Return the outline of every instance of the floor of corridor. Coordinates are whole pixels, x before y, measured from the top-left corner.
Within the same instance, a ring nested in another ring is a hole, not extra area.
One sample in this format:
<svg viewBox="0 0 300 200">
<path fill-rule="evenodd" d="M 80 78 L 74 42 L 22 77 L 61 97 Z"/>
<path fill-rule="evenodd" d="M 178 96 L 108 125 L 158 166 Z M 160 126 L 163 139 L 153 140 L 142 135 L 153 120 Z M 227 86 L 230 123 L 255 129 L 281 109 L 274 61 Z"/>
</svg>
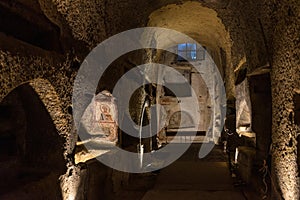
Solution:
<svg viewBox="0 0 300 200">
<path fill-rule="evenodd" d="M 175 162 L 162 170 L 157 174 L 153 180 L 153 183 L 150 189 L 148 189 L 138 197 L 131 197 L 131 199 L 152 200 L 165 200 L 169 199 L 176 200 L 183 200 L 187 199 L 192 200 L 236 200 L 259 199 L 247 192 L 245 193 L 245 188 L 234 186 L 235 180 L 231 177 L 226 156 L 220 146 L 216 146 L 210 154 L 203 159 L 198 159 L 198 153 L 200 148 L 200 144 L 192 144 L 188 151 L 179 159 Z M 143 179 L 146 180 L 145 178 L 138 178 L 131 182 L 132 183 L 131 188 L 134 184 L 138 184 L 141 186 L 143 183 Z M 134 194 L 134 189 L 130 191 Z M 138 177 L 141 175 L 135 175 Z M 149 176 L 147 180 L 150 180 Z M 122 199 L 124 199 L 123 195 Z"/>
<path fill-rule="evenodd" d="M 170 199 L 209 200 L 220 200 L 218 199 L 239 200 L 245 199 L 241 191 L 238 191 L 233 185 L 233 181 L 230 174 L 226 158 L 223 152 L 220 148 L 215 148 L 207 157 L 202 160 L 198 159 L 199 145 L 194 144 L 181 158 L 161 171 L 156 180 L 154 187 L 146 193 L 142 200 L 163 200 Z"/>
</svg>

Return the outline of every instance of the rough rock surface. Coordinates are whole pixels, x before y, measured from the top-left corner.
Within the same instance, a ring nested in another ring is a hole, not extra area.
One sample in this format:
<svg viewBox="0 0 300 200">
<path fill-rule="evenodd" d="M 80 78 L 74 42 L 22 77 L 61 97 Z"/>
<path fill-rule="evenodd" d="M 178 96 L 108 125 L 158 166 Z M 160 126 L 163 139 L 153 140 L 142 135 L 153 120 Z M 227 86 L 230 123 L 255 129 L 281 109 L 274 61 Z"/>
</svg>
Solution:
<svg viewBox="0 0 300 200">
<path fill-rule="evenodd" d="M 296 91 L 300 91 L 300 62 L 299 22 L 300 4 L 298 0 L 285 0 L 281 1 L 269 0 L 258 1 L 252 0 L 247 1 L 233 0 L 218 1 L 212 0 L 195 1 L 208 8 L 214 10 L 228 35 L 225 42 L 231 44 L 231 48 L 226 53 L 225 73 L 226 77 L 226 90 L 230 99 L 234 99 L 234 83 L 236 76 L 234 71 L 242 62 L 250 72 L 266 64 L 272 66 L 271 79 L 272 84 L 273 126 L 272 136 L 273 148 L 273 176 L 275 180 L 275 185 L 278 191 L 277 195 L 287 199 L 299 199 L 299 182 L 297 162 L 297 137 L 299 133 L 299 127 L 293 121 L 294 110 L 293 99 Z M 107 38 L 117 33 L 133 28 L 146 26 L 149 22 L 149 16 L 160 8 L 170 5 L 175 8 L 183 5 L 188 0 L 172 0 L 162 1 L 134 0 L 130 1 L 120 0 L 113 1 L 105 0 L 89 0 L 85 1 L 55 0 L 50 1 L 38 0 L 40 8 L 49 19 L 60 28 L 61 38 L 71 38 L 82 43 L 81 51 L 74 50 L 76 55 L 68 56 L 73 53 L 71 48 L 63 55 L 43 50 L 10 38 L 4 34 L 0 33 L 0 84 L 1 90 L 0 99 L 4 98 L 9 92 L 21 84 L 33 80 L 31 84 L 38 94 L 48 110 L 60 134 L 67 136 L 66 145 L 67 154 L 70 155 L 73 150 L 76 136 L 71 130 L 73 123 L 67 108 L 71 105 L 72 88 L 77 69 L 73 67 L 75 57 L 80 58 L 79 63 L 89 53 L 88 51 Z M 114 68 L 114 77 L 132 67 L 132 63 L 122 64 L 122 69 Z M 144 97 L 139 91 L 132 106 L 140 107 Z M 31 1 L 27 5 L 38 11 L 39 7 L 36 1 Z M 138 119 L 139 108 L 133 111 L 134 118 Z M 73 46 L 72 42 L 66 40 L 59 42 L 72 43 L 65 46 Z M 43 78 L 47 82 L 40 83 Z M 51 91 L 44 92 L 51 87 Z"/>
</svg>

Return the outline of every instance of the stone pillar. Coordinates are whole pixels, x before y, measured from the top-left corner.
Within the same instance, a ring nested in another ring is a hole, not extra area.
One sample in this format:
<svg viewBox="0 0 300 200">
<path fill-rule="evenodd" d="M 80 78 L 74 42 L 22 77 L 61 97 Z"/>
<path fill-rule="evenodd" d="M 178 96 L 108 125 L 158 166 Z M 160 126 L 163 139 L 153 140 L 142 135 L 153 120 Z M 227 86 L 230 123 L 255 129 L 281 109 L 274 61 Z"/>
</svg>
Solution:
<svg viewBox="0 0 300 200">
<path fill-rule="evenodd" d="M 272 125 L 272 174 L 274 186 L 272 191 L 273 199 L 280 199 L 280 195 L 284 200 L 299 200 L 299 182 L 297 160 L 297 136 L 299 133 L 299 129 L 294 121 L 294 110 L 293 99 L 295 92 L 300 86 L 299 82 L 300 64 L 300 48 L 299 35 L 300 31 L 299 14 L 300 7 L 296 0 L 289 2 L 283 1 L 277 4 L 278 8 L 276 14 L 277 22 L 274 30 L 273 47 L 273 59 L 271 76 L 272 88 Z"/>
</svg>

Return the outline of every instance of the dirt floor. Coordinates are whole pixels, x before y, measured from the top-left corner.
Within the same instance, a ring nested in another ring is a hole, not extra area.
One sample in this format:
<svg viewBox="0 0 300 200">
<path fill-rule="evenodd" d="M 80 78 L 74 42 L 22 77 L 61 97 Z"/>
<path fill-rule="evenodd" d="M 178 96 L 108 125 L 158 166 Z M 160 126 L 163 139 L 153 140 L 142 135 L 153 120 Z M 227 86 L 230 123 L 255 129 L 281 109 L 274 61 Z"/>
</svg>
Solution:
<svg viewBox="0 0 300 200">
<path fill-rule="evenodd" d="M 137 200 L 163 200 L 170 199 L 179 200 L 183 199 L 196 200 L 215 200 L 224 199 L 233 200 L 262 199 L 253 192 L 251 188 L 246 185 L 240 185 L 240 179 L 232 177 L 228 165 L 227 155 L 225 154 L 220 146 L 216 146 L 208 156 L 202 159 L 198 159 L 198 154 L 201 144 L 192 144 L 186 153 L 182 157 L 172 164 L 156 173 L 138 174 L 131 174 L 129 185 L 124 187 L 121 191 L 116 194 L 112 199 Z"/>
</svg>

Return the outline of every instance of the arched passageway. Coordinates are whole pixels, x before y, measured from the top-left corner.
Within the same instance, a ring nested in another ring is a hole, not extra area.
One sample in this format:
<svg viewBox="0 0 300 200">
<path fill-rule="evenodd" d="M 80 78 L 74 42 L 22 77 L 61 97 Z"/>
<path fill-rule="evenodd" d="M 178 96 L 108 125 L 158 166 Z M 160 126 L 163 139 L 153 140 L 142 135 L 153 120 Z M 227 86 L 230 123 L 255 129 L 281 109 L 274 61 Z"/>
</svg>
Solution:
<svg viewBox="0 0 300 200">
<path fill-rule="evenodd" d="M 199 160 L 197 153 L 201 147 L 201 143 L 208 142 L 202 139 L 199 144 L 193 144 L 187 152 L 177 161 L 161 171 L 156 180 L 153 189 L 148 191 L 145 195 L 143 199 L 167 199 L 176 198 L 180 199 L 189 196 L 190 199 L 227 199 L 236 199 L 257 198 L 246 192 L 246 194 L 232 188 L 233 181 L 229 175 L 235 175 L 229 173 L 232 168 L 228 169 L 228 162 L 221 146 L 216 146 L 205 159 Z M 215 10 L 205 7 L 197 2 L 186 2 L 181 4 L 171 4 L 163 7 L 151 13 L 149 17 L 148 26 L 161 27 L 176 30 L 191 37 L 204 47 L 208 56 L 212 58 L 218 70 L 221 75 L 226 87 L 227 99 L 234 99 L 235 95 L 235 84 L 234 86 L 235 75 L 232 64 L 232 42 L 229 33 Z M 218 126 L 214 122 L 218 120 L 213 116 L 213 110 L 210 109 L 211 104 L 215 103 L 205 82 L 201 74 L 187 74 L 184 63 L 165 52 L 160 52 L 154 55 L 154 61 L 173 67 L 177 70 L 185 69 L 185 77 L 191 77 L 190 82 L 197 94 L 199 103 L 202 111 L 199 114 L 201 123 L 199 131 L 209 132 L 209 125 L 212 121 L 214 128 Z M 177 130 L 173 127 L 185 121 L 179 117 L 178 112 L 172 111 L 172 104 L 175 109 L 174 103 L 167 104 L 168 100 L 172 97 L 168 96 L 169 99 L 163 101 L 166 106 L 169 122 L 168 126 L 169 130 Z M 172 38 L 168 34 L 160 33 L 155 40 L 159 41 L 171 41 L 169 45 L 176 45 L 180 54 L 180 45 L 184 44 L 189 45 L 189 41 L 183 41 Z M 206 65 L 205 61 L 196 59 L 188 61 L 200 63 L 202 68 L 213 66 Z M 172 141 L 182 142 L 182 140 L 176 140 L 176 135 Z M 167 139 L 170 133 L 166 130 Z M 185 114 L 181 109 L 181 117 Z M 222 95 L 220 91 L 217 91 L 218 95 Z M 207 192 L 207 190 L 212 190 L 216 192 Z M 197 78 L 197 83 L 193 83 Z M 167 91 L 163 95 L 167 96 Z M 185 174 L 181 177 L 179 174 Z M 225 118 L 220 119 L 225 121 Z M 178 118 L 176 122 L 176 115 Z"/>
<path fill-rule="evenodd" d="M 218 98 L 223 95 L 221 90 L 215 91 L 207 83 L 208 75 L 217 84 L 223 85 L 226 81 L 226 88 L 227 95 L 232 96 L 234 92 L 234 86 L 232 83 L 234 73 L 231 72 L 232 67 L 231 58 L 231 40 L 229 34 L 221 20 L 213 9 L 208 8 L 197 2 L 188 1 L 181 4 L 170 4 L 154 11 L 149 16 L 148 26 L 152 27 L 160 27 L 178 31 L 195 40 L 198 44 L 194 44 L 186 38 L 172 38 L 167 31 L 157 34 L 155 37 L 158 46 L 163 46 L 169 48 L 175 49 L 178 55 L 193 53 L 189 48 L 195 48 L 194 57 L 186 62 L 180 59 L 180 56 L 173 55 L 163 51 L 154 52 L 149 60 L 167 65 L 172 67 L 181 73 L 189 82 L 196 93 L 199 104 L 199 114 L 201 121 L 195 125 L 199 127 L 197 132 L 209 132 L 213 130 L 212 136 L 213 140 L 217 143 L 221 132 L 217 133 L 219 126 L 215 122 L 219 115 L 223 113 L 216 112 L 213 107 L 218 104 L 222 104 L 221 100 L 215 100 L 215 97 L 211 98 L 214 93 L 218 93 Z M 167 91 L 164 86 L 161 90 L 158 85 L 156 96 L 156 101 L 171 102 L 166 106 L 167 118 L 171 117 L 172 113 L 176 112 L 176 106 Z M 168 83 L 167 77 L 162 77 L 166 84 L 176 85 L 177 89 L 181 87 L 179 83 L 172 82 Z M 188 100 L 188 94 L 183 94 L 184 98 L 177 100 L 183 103 Z M 215 78 L 215 74 L 219 74 L 222 79 L 219 84 Z M 207 75 L 204 71 L 208 69 L 214 70 L 216 68 L 212 74 Z M 191 64 L 195 64 L 200 67 L 196 70 Z M 185 88 L 181 88 L 181 91 L 189 91 Z M 159 93 L 162 89 L 162 94 Z"/>
<path fill-rule="evenodd" d="M 33 85 L 38 82 L 42 84 L 43 80 L 36 80 L 20 85 L 8 94 L 1 102 L 0 110 L 1 118 L 1 131 L 0 136 L 1 148 L 0 152 L 1 172 L 1 184 L 0 197 L 6 199 L 12 199 L 17 197 L 26 196 L 26 191 L 35 193 L 38 198 L 60 198 L 59 185 L 58 178 L 66 171 L 66 162 L 64 156 L 64 147 L 65 139 L 59 135 L 57 128 L 54 123 L 52 117 L 37 92 L 33 89 Z M 44 80 L 44 88 L 49 83 Z M 46 91 L 49 95 L 50 90 Z M 53 190 L 49 191 L 50 186 Z M 55 98 L 54 96 L 48 98 Z"/>
<path fill-rule="evenodd" d="M 182 4 L 171 4 L 163 7 L 151 13 L 149 16 L 148 26 L 167 28 L 178 31 L 192 38 L 204 47 L 205 47 L 208 53 L 213 59 L 222 77 L 227 84 L 226 87 L 228 94 L 233 93 L 232 88 L 233 90 L 232 80 L 234 80 L 232 71 L 231 54 L 231 49 L 232 43 L 229 32 L 226 30 L 225 26 L 215 10 L 208 8 L 197 2 L 188 1 Z M 164 37 L 168 38 L 168 36 L 163 34 L 156 39 L 160 40 Z M 176 41 L 179 44 L 187 41 Z"/>
<path fill-rule="evenodd" d="M 17 172 L 25 185 L 12 189 L 5 186 L 0 198 L 9 199 L 40 198 L 41 191 L 45 191 L 46 198 L 59 199 L 109 199 L 112 195 L 116 199 L 142 199 L 144 195 L 154 184 L 152 177 L 159 177 L 155 189 L 161 188 L 174 189 L 177 184 L 189 178 L 199 184 L 198 176 L 193 176 L 193 167 L 198 175 L 216 174 L 220 172 L 230 180 L 221 148 L 214 149 L 211 157 L 193 163 L 198 155 L 199 145 L 188 151 L 179 162 L 157 175 L 149 174 L 140 175 L 120 172 L 104 166 L 92 155 L 90 160 L 79 163 L 73 162 L 76 153 L 85 149 L 74 148 L 77 135 L 72 127 L 71 105 L 72 87 L 80 65 L 91 49 L 104 40 L 123 31 L 139 27 L 155 26 L 177 30 L 193 38 L 205 48 L 216 64 L 226 88 L 227 102 L 227 127 L 242 134 L 242 136 L 235 134 L 233 139 L 244 148 L 239 148 L 238 159 L 239 170 L 247 184 L 244 188 L 254 187 L 256 192 L 262 198 L 299 200 L 299 108 L 298 101 L 300 86 L 299 59 L 300 45 L 299 0 L 277 0 L 251 1 L 229 0 L 152 0 L 85 0 L 30 0 L 3 0 L 0 4 L 0 70 L 1 102 L 11 89 L 16 88 L 4 100 L 0 109 L 0 143 L 1 177 L 12 177 L 11 182 L 7 181 L 8 185 L 14 186 L 16 178 L 12 171 Z M 200 106 L 195 106 L 196 111 L 200 110 L 202 119 L 200 127 L 206 131 L 210 121 L 219 124 L 219 118 L 211 119 L 211 112 L 207 90 L 207 86 L 182 58 L 160 50 L 143 49 L 125 54 L 112 63 L 99 82 L 96 94 L 104 90 L 112 91 L 115 84 L 121 76 L 136 66 L 150 62 L 162 63 L 174 68 L 188 79 L 198 93 Z M 126 117 L 134 119 L 133 128 L 140 123 L 141 110 L 148 94 L 160 95 L 157 85 L 150 84 L 142 87 L 133 95 L 129 113 Z M 173 39 L 176 51 L 204 64 L 197 54 L 200 49 L 190 42 L 169 37 L 166 33 L 153 36 L 167 43 Z M 182 100 L 191 93 L 180 84 L 169 81 L 170 85 L 174 84 L 184 91 L 178 99 L 171 92 L 164 89 L 165 94 L 161 93 L 163 102 L 171 103 L 176 100 Z M 137 152 L 137 137 L 130 138 L 123 134 L 121 144 L 127 150 Z M 50 197 L 47 190 L 50 183 L 56 185 L 61 180 L 61 187 L 56 187 Z M 196 168 L 205 163 L 211 167 L 202 174 Z M 46 78 L 52 83 L 39 79 L 14 88 L 20 84 L 38 77 Z M 223 164 L 214 170 L 215 163 L 208 163 L 216 160 L 211 158 L 219 158 Z M 58 181 L 60 170 L 67 164 L 66 174 Z M 175 106 L 167 110 L 170 117 L 179 110 Z M 49 144 L 53 144 L 53 154 L 47 151 Z M 33 163 L 42 166 L 35 171 Z M 93 96 L 94 92 L 83 93 L 87 96 Z M 144 78 L 142 73 L 138 73 L 138 79 Z M 232 148 L 232 156 L 234 158 L 236 148 Z M 163 181 L 167 176 L 171 177 L 167 183 Z M 49 161 L 43 158 L 43 154 L 49 156 Z M 202 184 L 196 193 L 206 187 Z M 187 168 L 189 159 L 193 165 Z M 45 139 L 50 140 L 43 143 L 37 143 Z M 189 170 L 186 177 L 180 176 Z M 267 188 L 262 179 L 269 183 Z M 183 198 L 190 197 L 184 193 Z M 186 127 L 192 124 L 186 122 Z M 152 150 L 146 146 L 147 151 Z"/>
</svg>

